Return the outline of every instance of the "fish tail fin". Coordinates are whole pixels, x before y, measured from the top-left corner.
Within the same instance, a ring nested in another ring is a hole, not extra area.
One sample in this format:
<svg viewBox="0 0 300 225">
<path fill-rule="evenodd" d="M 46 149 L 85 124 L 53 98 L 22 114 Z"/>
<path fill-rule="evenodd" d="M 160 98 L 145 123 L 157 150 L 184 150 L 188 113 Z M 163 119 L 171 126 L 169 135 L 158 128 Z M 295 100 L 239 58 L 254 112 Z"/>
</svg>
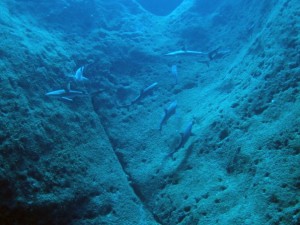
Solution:
<svg viewBox="0 0 300 225">
<path fill-rule="evenodd" d="M 210 60 L 213 60 L 216 54 L 217 54 L 221 47 L 219 47 L 213 50 L 208 53 L 208 56 Z"/>
</svg>

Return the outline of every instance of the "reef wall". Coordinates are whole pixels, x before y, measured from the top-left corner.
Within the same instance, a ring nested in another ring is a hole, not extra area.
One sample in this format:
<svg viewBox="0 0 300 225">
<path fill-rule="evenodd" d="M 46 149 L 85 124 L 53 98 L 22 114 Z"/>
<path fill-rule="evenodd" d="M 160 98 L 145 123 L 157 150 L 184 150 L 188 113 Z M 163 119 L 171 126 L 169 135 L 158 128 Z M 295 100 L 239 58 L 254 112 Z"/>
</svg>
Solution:
<svg viewBox="0 0 300 225">
<path fill-rule="evenodd" d="M 94 109 L 92 98 L 88 95 L 73 102 L 66 102 L 49 98 L 45 93 L 54 90 L 66 88 L 69 79 L 65 75 L 74 73 L 77 59 L 74 55 L 78 53 L 76 48 L 72 48 L 60 31 L 53 28 L 47 29 L 46 22 L 39 24 L 32 15 L 18 12 L 18 7 L 25 9 L 27 5 L 15 7 L 11 2 L 0 2 L 1 10 L 0 20 L 1 26 L 1 45 L 0 49 L 1 61 L 0 69 L 1 73 L 1 97 L 0 170 L 0 224 L 133 224 L 139 224 L 143 221 L 152 224 L 156 224 L 149 213 L 145 209 L 130 187 L 126 175 L 115 155 L 105 131 Z M 72 83 L 73 88 L 84 89 L 80 84 Z M 77 57 L 86 57 L 85 54 Z"/>
<path fill-rule="evenodd" d="M 75 0 L 55 1 L 14 1 L 1 1 L 0 28 L 1 43 L 0 50 L 1 125 L 0 136 L 0 224 L 207 224 L 299 224 L 299 180 L 300 142 L 299 97 L 300 67 L 299 4 L 297 0 L 245 1 L 183 1 L 178 8 L 166 16 L 156 16 L 145 10 L 134 1 L 121 0 L 112 2 Z M 212 60 L 206 57 L 180 57 L 164 56 L 169 52 L 185 49 L 207 52 L 220 48 L 230 52 L 226 56 Z M 67 102 L 45 96 L 46 92 L 66 88 L 69 81 L 74 89 L 84 90 L 88 95 Z M 174 99 L 178 102 L 177 112 L 159 132 L 159 126 L 164 110 Z M 183 148 L 170 155 L 180 142 L 180 132 L 193 120 L 193 134 Z M 86 65 L 85 75 L 89 80 L 84 83 L 73 82 L 67 75 L 73 74 L 81 65 Z M 140 94 L 140 90 L 155 82 L 159 83 L 151 94 L 135 104 L 129 104 Z M 175 85 L 170 71 L 173 64 L 178 66 L 178 84 Z"/>
</svg>

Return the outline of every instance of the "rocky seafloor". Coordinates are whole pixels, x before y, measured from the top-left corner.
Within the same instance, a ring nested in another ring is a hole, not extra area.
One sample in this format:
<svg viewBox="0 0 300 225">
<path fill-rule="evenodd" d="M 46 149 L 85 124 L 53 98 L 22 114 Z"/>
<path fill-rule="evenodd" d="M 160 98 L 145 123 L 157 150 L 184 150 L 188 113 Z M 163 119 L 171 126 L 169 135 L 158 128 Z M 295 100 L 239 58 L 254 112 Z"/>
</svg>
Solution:
<svg viewBox="0 0 300 225">
<path fill-rule="evenodd" d="M 136 224 L 189 225 L 231 224 L 244 225 L 295 225 L 300 224 L 300 57 L 300 3 L 296 0 L 211 1 L 205 0 L 185 0 L 174 10 L 160 8 L 156 16 L 152 6 L 140 1 L 119 0 L 115 1 L 56 0 L 52 1 L 17 1 L 5 0 L 0 2 L 0 94 L 0 225 L 21 224 L 69 224 L 80 225 L 101 224 L 132 225 Z M 185 49 L 209 52 L 219 48 L 230 53 L 218 58 L 210 59 L 206 56 L 165 56 L 169 52 Z M 67 101 L 46 96 L 47 92 L 66 88 L 69 82 L 73 89 L 84 91 L 85 95 Z M 176 99 L 177 111 L 159 131 L 159 125 L 165 109 Z M 180 133 L 193 120 L 192 134 L 182 148 L 176 149 L 181 140 Z M 89 80 L 77 83 L 68 76 L 85 64 L 84 76 Z M 157 86 L 139 102 L 130 104 L 142 89 L 156 82 Z M 172 65 L 177 65 L 178 81 L 176 85 L 171 72 Z"/>
</svg>

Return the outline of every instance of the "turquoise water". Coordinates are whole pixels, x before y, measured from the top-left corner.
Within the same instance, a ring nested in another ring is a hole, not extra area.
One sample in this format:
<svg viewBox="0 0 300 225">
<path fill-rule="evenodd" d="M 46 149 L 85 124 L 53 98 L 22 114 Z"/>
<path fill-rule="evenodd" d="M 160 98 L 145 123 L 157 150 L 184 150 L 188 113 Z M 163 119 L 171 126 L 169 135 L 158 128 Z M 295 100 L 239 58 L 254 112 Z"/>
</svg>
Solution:
<svg viewBox="0 0 300 225">
<path fill-rule="evenodd" d="M 0 94 L 0 225 L 54 224 L 89 225 L 141 225 L 145 224 L 180 225 L 251 225 L 298 225 L 300 220 L 299 185 L 300 119 L 300 53 L 299 18 L 300 3 L 296 0 L 233 1 L 209 0 L 117 0 L 113 1 L 91 0 L 17 1 L 5 0 L 0 2 Z"/>
</svg>

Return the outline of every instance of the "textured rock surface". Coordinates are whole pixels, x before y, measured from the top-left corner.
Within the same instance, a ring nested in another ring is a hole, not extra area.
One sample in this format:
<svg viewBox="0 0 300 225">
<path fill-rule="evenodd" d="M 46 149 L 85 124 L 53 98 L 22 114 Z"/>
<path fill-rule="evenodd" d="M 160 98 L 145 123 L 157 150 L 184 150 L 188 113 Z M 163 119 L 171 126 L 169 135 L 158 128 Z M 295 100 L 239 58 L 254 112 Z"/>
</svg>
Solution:
<svg viewBox="0 0 300 225">
<path fill-rule="evenodd" d="M 0 163 L 1 167 L 0 174 L 0 224 L 138 224 L 143 221 L 153 224 L 152 219 L 132 190 L 122 169 L 111 147 L 110 143 L 98 117 L 94 110 L 91 97 L 78 98 L 73 104 L 46 97 L 45 93 L 52 90 L 63 88 L 68 82 L 64 74 L 72 73 L 76 68 L 72 56 L 77 50 L 72 48 L 59 33 L 48 31 L 32 23 L 32 17 L 19 15 L 17 12 L 11 13 L 11 5 L 1 2 L 1 9 L 1 66 L 1 131 L 0 135 L 1 145 Z M 85 88 L 79 85 L 74 84 L 76 88 Z"/>
<path fill-rule="evenodd" d="M 1 112 L 0 127 L 0 224 L 207 224 L 298 224 L 300 216 L 299 190 L 300 134 L 300 100 L 299 96 L 300 70 L 299 2 L 294 0 L 248 1 L 185 1 L 167 17 L 157 17 L 147 12 L 136 3 L 123 0 L 113 2 L 70 0 L 49 2 L 21 1 L 16 5 L 8 1 L 1 2 L 0 27 L 0 68 Z M 66 102 L 44 96 L 47 91 L 64 88 L 70 80 L 64 75 L 71 74 L 81 65 L 87 65 L 85 75 L 90 79 L 85 84 L 70 82 L 73 88 L 86 91 L 89 95 Z M 204 57 L 168 57 L 163 54 L 184 48 L 208 52 L 220 47 L 231 52 L 225 57 L 211 61 Z M 164 110 L 175 98 L 178 103 L 177 115 L 173 115 L 160 133 L 158 127 Z M 180 132 L 194 119 L 193 134 L 185 146 L 177 151 L 173 157 L 168 156 L 180 143 Z M 138 94 L 140 90 L 157 81 L 159 86 L 139 103 L 127 106 Z M 175 85 L 170 71 L 171 65 L 177 65 L 179 82 Z"/>
<path fill-rule="evenodd" d="M 225 4 L 216 9 L 212 15 L 202 18 L 190 12 L 198 9 L 199 5 L 192 5 L 188 12 L 179 10 L 165 20 L 166 24 L 159 24 L 166 32 L 166 43 L 153 43 L 149 47 L 160 45 L 162 54 L 185 45 L 190 49 L 202 49 L 208 51 L 219 46 L 230 49 L 231 53 L 228 57 L 211 62 L 209 68 L 201 59 L 189 58 L 162 58 L 160 62 L 145 63 L 140 69 L 144 72 L 127 86 L 119 87 L 120 95 L 119 99 L 122 103 L 125 94 L 130 99 L 131 89 L 137 89 L 133 83 L 142 80 L 141 84 L 145 86 L 155 81 L 159 82 L 159 88 L 141 103 L 128 108 L 99 110 L 107 126 L 110 139 L 125 169 L 132 179 L 137 193 L 146 203 L 161 224 L 296 224 L 299 217 L 299 170 L 297 166 L 299 158 L 299 34 L 297 30 L 299 26 L 298 5 L 295 1 L 251 2 L 236 4 Z M 193 117 L 196 123 L 193 129 L 195 134 L 185 148 L 175 154 L 175 160 L 165 157 L 179 144 L 179 133 Z M 165 107 L 175 98 L 178 102 L 177 115 L 171 119 L 161 133 L 157 130 Z M 177 64 L 180 78 L 179 85 L 175 87 L 169 71 L 172 64 Z M 249 16 L 245 15 L 246 10 L 250 11 Z M 289 31 L 282 31 L 289 27 Z"/>
</svg>

